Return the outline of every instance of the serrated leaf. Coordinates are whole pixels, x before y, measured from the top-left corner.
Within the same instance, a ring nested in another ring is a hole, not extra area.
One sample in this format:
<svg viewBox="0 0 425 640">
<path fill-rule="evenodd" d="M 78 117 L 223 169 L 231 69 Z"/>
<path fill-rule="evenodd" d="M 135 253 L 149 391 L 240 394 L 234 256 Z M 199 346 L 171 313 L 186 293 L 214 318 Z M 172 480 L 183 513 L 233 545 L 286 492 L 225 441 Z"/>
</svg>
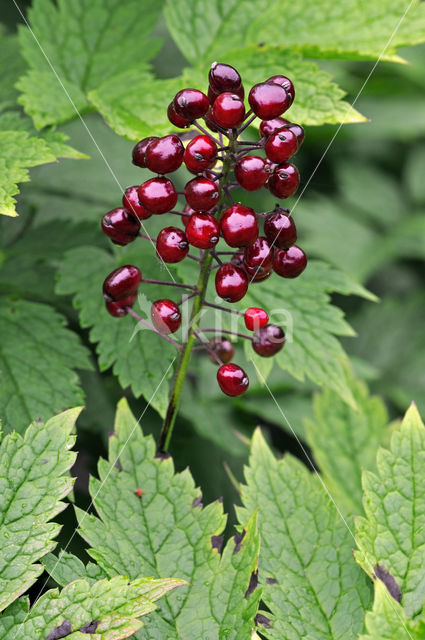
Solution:
<svg viewBox="0 0 425 640">
<path fill-rule="evenodd" d="M 84 578 L 91 584 L 96 581 L 107 577 L 106 573 L 97 565 L 90 562 L 86 565 L 78 558 L 71 553 L 65 551 L 61 551 L 58 557 L 51 552 L 42 558 L 42 564 L 51 577 L 59 586 L 64 587 L 74 580 Z"/>
<path fill-rule="evenodd" d="M 262 618 L 258 618 L 258 628 L 263 636 L 272 639 L 298 640 L 303 637 L 318 640 L 343 640 L 354 637 L 363 629 L 363 611 L 371 602 L 371 590 L 366 577 L 359 572 L 352 556 L 353 537 L 350 528 L 352 524 L 350 519 L 344 522 L 317 475 L 312 474 L 301 462 L 289 455 L 280 460 L 275 458 L 258 428 L 253 437 L 249 467 L 245 470 L 246 486 L 242 486 L 242 501 L 244 508 L 238 508 L 238 517 L 244 519 L 246 514 L 257 507 L 261 543 L 259 579 L 264 591 L 262 598 L 271 613 L 262 611 Z"/>
<path fill-rule="evenodd" d="M 412 617 L 419 614 L 425 604 L 425 579 L 423 568 L 425 561 L 425 429 L 415 405 L 411 405 L 400 427 L 393 432 L 390 449 L 380 449 L 377 456 L 377 473 L 372 473 L 367 471 L 363 473 L 364 504 L 365 518 L 358 518 L 356 525 L 356 541 L 359 549 L 356 553 L 356 558 L 363 568 L 371 575 L 376 565 L 382 567 L 392 575 L 402 594 L 402 604 L 407 616 Z"/>
<path fill-rule="evenodd" d="M 6 431 L 13 429 L 22 431 L 32 419 L 46 419 L 53 413 L 82 401 L 83 397 L 77 376 L 73 368 L 90 369 L 91 365 L 86 348 L 82 346 L 77 335 L 65 327 L 65 319 L 50 306 L 24 301 L 9 302 L 3 298 L 0 308 L 0 333 L 2 340 L 0 351 L 0 414 Z"/>
<path fill-rule="evenodd" d="M 0 106 L 0 112 L 5 109 L 15 106 L 15 104 L 18 93 L 14 86 L 16 81 L 19 76 L 25 69 L 25 63 L 19 51 L 19 45 L 17 36 L 7 33 L 3 25 L 0 24 L 0 75 L 2 83 L 2 90 Z"/>
<path fill-rule="evenodd" d="M 256 531 L 256 513 L 251 517 L 241 533 L 227 544 L 222 557 L 217 550 L 226 521 L 221 503 L 217 501 L 203 508 L 199 490 L 195 486 L 188 469 L 176 474 L 171 458 L 155 457 L 156 447 L 152 437 L 144 437 L 126 402 L 119 403 L 114 432 L 109 444 L 109 461 L 99 461 L 99 480 L 93 479 L 90 488 L 99 517 L 78 512 L 81 534 L 90 545 L 89 553 L 110 577 L 123 571 L 132 577 L 146 573 L 158 577 L 164 574 L 177 575 L 192 585 L 179 591 L 180 598 L 168 597 L 163 600 L 159 611 L 153 615 L 149 633 L 138 636 L 142 640 L 156 638 L 176 639 L 217 637 L 238 640 L 249 636 L 257 610 L 260 593 L 257 589 L 245 597 L 258 558 L 258 539 Z M 134 493 L 138 488 L 143 492 L 140 498 Z"/>
<path fill-rule="evenodd" d="M 388 592 L 385 586 L 380 580 L 376 580 L 375 585 L 375 594 L 373 607 L 372 611 L 366 613 L 365 624 L 368 634 L 359 636 L 359 640 L 393 640 L 397 637 L 397 640 L 423 640 L 425 637 L 425 630 L 423 627 L 418 635 L 410 621 L 408 621 L 402 607 L 391 596 Z"/>
<path fill-rule="evenodd" d="M 5 436 L 0 446 L 0 538 L 2 542 L 0 552 L 0 610 L 4 609 L 31 586 L 44 569 L 37 561 L 56 546 L 54 540 L 61 527 L 49 521 L 66 507 L 61 500 L 71 491 L 73 482 L 67 473 L 75 460 L 76 454 L 70 451 L 76 438 L 70 434 L 81 409 L 77 408 L 67 411 L 51 419 L 46 424 L 32 423 L 23 436 L 15 432 Z"/>
</svg>

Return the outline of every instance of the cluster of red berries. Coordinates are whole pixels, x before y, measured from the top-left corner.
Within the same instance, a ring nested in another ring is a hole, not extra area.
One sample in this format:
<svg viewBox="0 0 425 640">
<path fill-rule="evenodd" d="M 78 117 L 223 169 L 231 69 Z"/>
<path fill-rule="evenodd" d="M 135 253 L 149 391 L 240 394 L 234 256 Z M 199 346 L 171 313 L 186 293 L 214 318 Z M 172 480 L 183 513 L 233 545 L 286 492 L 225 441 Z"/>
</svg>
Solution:
<svg viewBox="0 0 425 640">
<path fill-rule="evenodd" d="M 209 270 L 216 269 L 215 284 L 217 295 L 227 302 L 234 303 L 245 297 L 249 284 L 266 280 L 273 272 L 285 278 L 296 278 L 306 267 L 307 259 L 302 249 L 295 245 L 297 234 L 295 224 L 288 210 L 276 205 L 274 212 L 257 213 L 251 208 L 233 200 L 231 190 L 240 186 L 250 192 L 265 187 L 276 197 L 282 199 L 293 196 L 299 184 L 299 172 L 289 161 L 304 140 L 303 128 L 281 117 L 295 99 L 294 87 L 289 77 L 278 75 L 254 86 L 247 96 L 250 110 L 246 112 L 244 101 L 244 89 L 239 72 L 229 65 L 214 63 L 210 69 L 208 95 L 196 89 L 184 89 L 178 92 L 168 107 L 168 118 L 173 125 L 180 128 L 196 127 L 201 133 L 145 138 L 135 145 L 132 156 L 134 165 L 150 170 L 157 175 L 138 186 L 128 186 L 123 197 L 123 206 L 108 213 L 102 219 L 102 229 L 117 245 L 126 245 L 139 236 L 155 242 L 157 255 L 164 263 L 178 263 L 188 255 L 190 246 L 200 250 L 200 257 L 189 256 L 201 262 L 207 258 L 218 263 Z M 143 279 L 139 268 L 127 265 L 112 272 L 104 281 L 103 288 L 107 311 L 118 318 L 129 313 L 138 317 L 132 310 L 140 282 L 162 282 Z M 233 358 L 233 347 L 227 339 L 212 340 L 205 346 L 213 359 L 219 362 L 218 381 L 222 390 L 229 395 L 241 395 L 250 383 L 242 368 L 228 361 Z M 273 355 L 283 347 L 285 337 L 282 329 L 269 323 L 265 310 L 250 308 L 244 314 L 246 327 L 253 331 L 252 344 L 256 353 L 267 357 Z M 152 328 L 162 335 L 174 333 L 181 326 L 181 315 L 178 304 L 168 299 L 154 301 L 151 310 Z M 143 221 L 152 216 L 167 213 L 180 216 L 183 225 L 164 227 L 155 239 L 139 232 Z M 175 209 L 179 195 L 171 179 L 165 175 L 175 171 L 183 165 L 195 176 L 187 182 L 184 188 L 185 205 L 182 211 Z M 260 139 L 256 142 L 242 141 L 239 136 L 255 118 L 261 118 Z M 217 251 L 216 246 L 221 237 L 233 251 Z M 193 285 L 178 285 L 194 290 L 193 295 L 202 295 Z M 191 138 L 187 146 L 183 146 L 182 137 Z M 260 221 L 264 218 L 263 235 L 260 235 Z M 198 122 L 201 118 L 212 134 Z M 263 152 L 264 156 L 252 155 L 252 151 Z M 221 262 L 225 255 L 229 261 Z"/>
</svg>

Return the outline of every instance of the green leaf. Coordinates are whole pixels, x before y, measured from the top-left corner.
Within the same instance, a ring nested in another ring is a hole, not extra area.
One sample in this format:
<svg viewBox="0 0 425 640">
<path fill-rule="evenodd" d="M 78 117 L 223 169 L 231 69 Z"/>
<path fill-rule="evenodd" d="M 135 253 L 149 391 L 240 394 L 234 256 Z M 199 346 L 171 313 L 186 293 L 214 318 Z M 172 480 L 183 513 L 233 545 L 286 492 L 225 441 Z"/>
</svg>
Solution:
<svg viewBox="0 0 425 640">
<path fill-rule="evenodd" d="M 245 471 L 246 485 L 242 487 L 242 500 L 244 507 L 238 509 L 239 519 L 244 519 L 248 513 L 257 508 L 261 543 L 259 580 L 263 588 L 263 600 L 270 612 L 262 612 L 266 619 L 259 619 L 259 629 L 264 637 L 272 639 L 298 640 L 302 637 L 318 640 L 343 640 L 356 637 L 363 627 L 363 610 L 370 604 L 371 592 L 367 577 L 358 570 L 352 556 L 353 537 L 350 530 L 351 520 L 344 522 L 317 475 L 312 474 L 301 462 L 289 455 L 277 461 L 258 428 L 253 437 L 249 466 Z"/>
<path fill-rule="evenodd" d="M 14 107 L 18 93 L 14 85 L 25 68 L 25 63 L 19 51 L 19 46 L 18 39 L 16 35 L 7 34 L 5 28 L 0 23 L 0 75 L 2 83 L 2 90 L 0 106 L 0 112 L 4 109 Z"/>
<path fill-rule="evenodd" d="M 366 518 L 358 518 L 356 525 L 356 541 L 359 549 L 356 553 L 356 558 L 366 572 L 372 575 L 377 564 L 392 575 L 402 593 L 402 604 L 407 616 L 412 617 L 419 614 L 425 604 L 425 581 L 423 569 L 425 561 L 425 428 L 413 403 L 399 428 L 395 430 L 392 436 L 390 450 L 380 449 L 377 456 L 377 473 L 367 471 L 363 472 L 364 506 Z"/>
<path fill-rule="evenodd" d="M 379 580 L 375 580 L 375 594 L 373 607 L 372 611 L 366 613 L 365 624 L 368 634 L 359 636 L 359 640 L 393 640 L 397 637 L 397 640 L 422 640 L 425 638 L 425 634 L 417 635 L 411 635 L 412 630 L 410 623 L 409 625 L 402 607 L 391 596 L 388 592 L 384 584 Z"/>
<path fill-rule="evenodd" d="M 99 464 L 99 480 L 92 478 L 90 490 L 99 517 L 78 511 L 81 534 L 90 545 L 89 553 L 109 576 L 124 572 L 131 577 L 147 574 L 160 577 L 165 573 L 178 576 L 190 583 L 191 587 L 179 591 L 180 598 L 171 597 L 163 599 L 159 611 L 152 616 L 152 623 L 147 636 L 142 632 L 140 639 L 220 638 L 237 639 L 249 637 L 258 605 L 259 589 L 245 597 L 258 557 L 258 537 L 256 531 L 256 513 L 251 517 L 241 533 L 229 542 L 221 557 L 216 548 L 226 523 L 220 500 L 203 507 L 201 503 L 202 497 L 195 485 L 188 469 L 176 474 L 172 459 L 156 457 L 156 447 L 152 437 L 144 437 L 126 402 L 119 403 L 114 433 L 109 442 L 109 461 L 102 460 Z M 134 493 L 138 488 L 143 492 L 140 498 Z"/>
<path fill-rule="evenodd" d="M 23 301 L 9 302 L 3 299 L 0 309 L 0 333 L 2 340 L 0 351 L 0 367 L 2 382 L 0 389 L 0 414 L 3 419 L 3 426 L 9 432 L 12 428 L 21 432 L 32 419 L 43 419 L 67 406 L 72 406 L 81 401 L 83 397 L 77 376 L 73 368 L 91 369 L 87 350 L 81 345 L 78 336 L 65 327 L 65 319 L 52 308 L 45 305 Z"/>
<path fill-rule="evenodd" d="M 54 539 L 60 531 L 60 526 L 49 521 L 66 507 L 62 500 L 72 489 L 73 481 L 69 476 L 68 471 L 75 461 L 76 454 L 70 451 L 76 438 L 70 434 L 81 409 L 76 407 L 50 419 L 46 424 L 33 423 L 22 436 L 15 432 L 5 436 L 0 446 L 0 537 L 2 541 L 0 553 L 0 610 L 4 609 L 31 586 L 44 569 L 37 561 L 55 547 Z"/>
<path fill-rule="evenodd" d="M 106 573 L 97 565 L 90 562 L 86 565 L 78 558 L 71 553 L 62 550 L 58 558 L 52 552 L 43 557 L 42 564 L 51 577 L 59 586 L 64 587 L 75 580 L 82 578 L 86 578 L 90 584 L 96 581 L 107 577 Z"/>
<path fill-rule="evenodd" d="M 370 396 L 366 385 L 349 375 L 350 385 L 358 410 L 351 409 L 334 391 L 328 389 L 314 398 L 314 418 L 305 422 L 308 443 L 322 473 L 324 481 L 338 505 L 343 511 L 358 514 L 362 513 L 362 497 L 361 474 L 363 468 L 374 470 L 378 445 L 386 443 L 389 437 L 389 431 L 387 427 L 389 421 L 387 411 L 381 398 Z"/>
</svg>

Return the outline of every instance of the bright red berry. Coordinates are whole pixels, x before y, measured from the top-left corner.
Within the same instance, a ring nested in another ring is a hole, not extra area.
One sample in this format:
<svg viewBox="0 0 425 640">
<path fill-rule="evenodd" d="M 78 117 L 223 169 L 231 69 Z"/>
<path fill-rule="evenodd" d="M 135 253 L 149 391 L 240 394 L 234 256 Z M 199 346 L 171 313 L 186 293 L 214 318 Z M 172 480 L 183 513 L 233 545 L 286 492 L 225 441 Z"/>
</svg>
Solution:
<svg viewBox="0 0 425 640">
<path fill-rule="evenodd" d="M 189 170 L 195 173 L 199 173 L 212 167 L 216 161 L 217 155 L 217 145 L 211 137 L 207 135 L 198 135 L 188 144 L 184 153 L 184 162 Z"/>
<path fill-rule="evenodd" d="M 138 142 L 134 147 L 132 153 L 132 158 L 133 164 L 142 168 L 146 168 L 145 157 L 146 151 L 150 144 L 159 138 L 155 136 L 151 136 L 143 139 Z"/>
<path fill-rule="evenodd" d="M 101 224 L 103 232 L 116 244 L 123 246 L 133 241 L 138 235 L 140 228 L 140 222 L 133 215 L 123 208 L 116 208 L 103 216 Z"/>
<path fill-rule="evenodd" d="M 173 134 L 158 139 L 154 141 L 148 146 L 145 157 L 146 166 L 154 173 L 163 174 L 172 172 L 178 169 L 181 165 L 183 161 L 184 147 L 180 139 L 177 135 Z"/>
<path fill-rule="evenodd" d="M 217 271 L 215 281 L 216 291 L 219 296 L 228 302 L 236 302 L 242 299 L 246 294 L 248 287 L 248 278 L 245 272 L 240 268 L 230 263 L 221 266 Z"/>
<path fill-rule="evenodd" d="M 267 180 L 269 176 L 266 162 L 263 158 L 255 156 L 245 156 L 236 163 L 234 171 L 236 179 L 241 186 L 248 191 L 253 191 L 261 188 Z"/>
<path fill-rule="evenodd" d="M 155 214 L 163 214 L 173 209 L 177 202 L 178 197 L 172 181 L 170 179 L 163 177 L 156 177 L 145 182 L 138 188 L 139 199 L 142 205 L 149 211 Z"/>
<path fill-rule="evenodd" d="M 264 223 L 264 232 L 269 243 L 273 246 L 280 249 L 287 249 L 295 243 L 297 239 L 297 235 L 296 226 L 292 217 L 277 208 L 277 210 L 269 216 L 266 219 Z"/>
<path fill-rule="evenodd" d="M 238 127 L 243 122 L 245 115 L 245 107 L 243 101 L 239 96 L 233 93 L 226 92 L 219 95 L 212 106 L 212 111 L 213 119 L 217 124 L 226 129 Z"/>
<path fill-rule="evenodd" d="M 253 350 L 259 355 L 263 357 L 270 357 L 274 355 L 283 348 L 286 339 L 283 330 L 278 326 L 269 324 L 255 331 L 252 342 Z"/>
<path fill-rule="evenodd" d="M 170 226 L 161 230 L 157 237 L 156 248 L 158 256 L 166 263 L 175 263 L 179 262 L 185 258 L 188 252 L 189 248 L 188 242 L 184 231 L 178 228 Z"/>
<path fill-rule="evenodd" d="M 244 206 L 240 204 L 235 204 L 224 211 L 220 222 L 220 226 L 223 237 L 227 244 L 232 247 L 245 247 L 254 243 L 258 236 L 259 230 L 258 221 L 255 212 L 252 208 Z"/>
<path fill-rule="evenodd" d="M 195 247 L 202 249 L 210 249 L 214 247 L 219 240 L 220 232 L 219 222 L 212 215 L 205 213 L 194 213 L 188 220 L 186 227 L 186 236 L 189 243 Z"/>
<path fill-rule="evenodd" d="M 271 270 L 273 262 L 273 250 L 265 237 L 260 236 L 251 246 L 245 248 L 244 253 L 244 265 L 247 272 L 250 276 L 263 274 Z"/>
<path fill-rule="evenodd" d="M 249 94 L 248 99 L 251 108 L 256 116 L 263 120 L 269 120 L 279 116 L 290 107 L 290 101 L 284 88 L 277 84 L 264 82 L 253 86 Z"/>
<path fill-rule="evenodd" d="M 151 217 L 152 213 L 146 210 L 140 202 L 138 192 L 138 186 L 129 186 L 125 191 L 122 201 L 123 205 L 128 211 L 134 215 L 139 219 L 147 219 Z"/>
<path fill-rule="evenodd" d="M 136 266 L 130 265 L 126 265 L 116 269 L 109 274 L 104 281 L 103 286 L 103 294 L 106 301 L 119 301 L 136 293 L 142 277 L 140 270 Z"/>
<path fill-rule="evenodd" d="M 239 396 L 247 391 L 249 384 L 249 378 L 242 368 L 233 363 L 229 363 L 221 365 L 217 372 L 217 380 L 221 389 L 226 395 L 233 396 Z"/>
<path fill-rule="evenodd" d="M 279 275 L 286 278 L 294 278 L 300 275 L 306 267 L 307 263 L 307 258 L 305 253 L 300 247 L 293 245 L 287 250 L 279 250 L 275 251 L 273 263 L 273 270 Z"/>
<path fill-rule="evenodd" d="M 208 211 L 217 204 L 219 196 L 219 191 L 217 186 L 213 181 L 203 177 L 196 177 L 188 182 L 185 186 L 184 190 L 184 194 L 188 204 L 197 211 Z"/>
<path fill-rule="evenodd" d="M 291 105 L 295 98 L 295 90 L 294 86 L 292 82 L 288 77 L 281 75 L 276 75 L 269 78 L 266 82 L 271 82 L 279 85 L 283 87 L 287 94 Z"/>
<path fill-rule="evenodd" d="M 175 110 L 173 102 L 171 102 L 168 107 L 167 111 L 167 115 L 170 122 L 175 126 L 181 128 L 188 128 L 192 122 L 185 119 L 178 115 Z"/>
<path fill-rule="evenodd" d="M 295 154 L 298 149 L 298 139 L 294 132 L 287 128 L 282 128 L 282 129 L 272 134 L 267 140 L 264 147 L 267 158 L 274 163 L 281 163 L 285 162 Z"/>
<path fill-rule="evenodd" d="M 108 312 L 114 317 L 122 317 L 128 314 L 128 307 L 132 307 L 134 303 L 137 299 L 137 293 L 135 293 L 119 301 L 105 301 L 105 305 Z"/>
<path fill-rule="evenodd" d="M 211 66 L 208 77 L 211 88 L 217 93 L 230 92 L 234 92 L 240 88 L 242 83 L 241 77 L 237 70 L 230 65 L 214 62 Z"/>
<path fill-rule="evenodd" d="M 279 166 L 270 176 L 267 184 L 270 191 L 276 197 L 283 199 L 292 196 L 296 191 L 298 187 L 300 178 L 297 168 L 293 165 L 289 163 L 284 164 Z"/>
<path fill-rule="evenodd" d="M 173 101 L 174 110 L 180 117 L 192 123 L 196 119 L 204 116 L 207 112 L 210 105 L 208 98 L 203 92 L 195 89 L 188 88 L 182 90 L 177 93 Z"/>
<path fill-rule="evenodd" d="M 162 299 L 154 302 L 151 308 L 151 317 L 154 327 L 162 334 L 168 334 L 176 332 L 179 328 L 181 324 L 181 314 L 178 306 L 172 301 L 168 299 Z"/>
<path fill-rule="evenodd" d="M 214 352 L 220 360 L 224 363 L 230 362 L 234 355 L 234 348 L 231 342 L 226 339 L 216 338 L 211 340 L 208 344 L 209 350 Z M 209 357 L 212 362 L 217 363 L 217 361 L 210 352 Z"/>
<path fill-rule="evenodd" d="M 269 317 L 266 311 L 261 308 L 250 307 L 245 311 L 244 318 L 246 328 L 251 331 L 256 331 L 261 328 L 266 326 L 269 320 Z"/>
</svg>

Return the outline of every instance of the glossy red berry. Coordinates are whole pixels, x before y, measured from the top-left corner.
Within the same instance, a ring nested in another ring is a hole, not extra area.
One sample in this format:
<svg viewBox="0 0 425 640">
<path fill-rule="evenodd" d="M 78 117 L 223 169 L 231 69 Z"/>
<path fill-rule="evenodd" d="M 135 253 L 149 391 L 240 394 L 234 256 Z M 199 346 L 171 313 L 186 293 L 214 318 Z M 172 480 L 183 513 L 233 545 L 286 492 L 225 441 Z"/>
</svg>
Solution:
<svg viewBox="0 0 425 640">
<path fill-rule="evenodd" d="M 141 220 L 150 218 L 152 214 L 140 203 L 138 191 L 138 186 L 130 186 L 125 190 L 122 201 L 124 207 L 131 213 Z"/>
<path fill-rule="evenodd" d="M 137 293 L 135 293 L 119 301 L 105 301 L 105 305 L 108 312 L 114 317 L 122 317 L 128 314 L 128 307 L 132 307 L 137 299 Z"/>
<path fill-rule="evenodd" d="M 231 361 L 234 355 L 234 348 L 231 342 L 226 339 L 216 338 L 211 340 L 208 344 L 209 350 L 214 352 L 217 356 L 223 363 L 227 363 Z M 209 357 L 212 362 L 217 363 L 217 361 L 210 352 Z"/>
<path fill-rule="evenodd" d="M 175 263 L 179 262 L 185 258 L 188 252 L 189 248 L 188 242 L 184 231 L 178 228 L 170 226 L 161 230 L 157 237 L 156 248 L 158 256 L 166 263 Z"/>
<path fill-rule="evenodd" d="M 163 174 L 172 172 L 178 169 L 181 165 L 183 161 L 184 147 L 180 139 L 177 135 L 173 134 L 158 139 L 154 141 L 148 146 L 145 157 L 146 166 L 154 173 Z"/>
<path fill-rule="evenodd" d="M 262 274 L 271 270 L 273 262 L 273 250 L 265 237 L 260 236 L 253 244 L 244 250 L 244 265 L 247 272 L 250 276 Z"/>
<path fill-rule="evenodd" d="M 186 226 L 187 226 L 190 216 L 194 213 L 196 213 L 196 212 L 193 208 L 186 204 L 183 210 L 183 213 L 187 215 L 182 216 L 182 221 L 185 227 Z"/>
<path fill-rule="evenodd" d="M 184 162 L 189 170 L 195 173 L 201 172 L 210 168 L 215 164 L 217 156 L 217 145 L 211 137 L 207 135 L 198 135 L 188 144 L 184 153 Z"/>
<path fill-rule="evenodd" d="M 103 286 L 103 294 L 106 301 L 119 301 L 136 293 L 142 277 L 140 270 L 136 266 L 130 265 L 126 265 L 116 269 L 109 274 L 104 281 Z"/>
<path fill-rule="evenodd" d="M 133 241 L 138 235 L 140 228 L 140 222 L 124 208 L 116 208 L 103 216 L 101 224 L 103 232 L 116 244 L 123 246 Z"/>
<path fill-rule="evenodd" d="M 260 273 L 255 273 L 254 275 L 250 276 L 250 284 L 255 283 L 262 282 L 268 279 L 272 274 L 272 270 L 271 270 Z"/>
<path fill-rule="evenodd" d="M 226 129 L 238 127 L 243 122 L 245 115 L 245 107 L 242 99 L 237 94 L 226 92 L 219 95 L 212 106 L 213 121 L 222 127 Z"/>
<path fill-rule="evenodd" d="M 248 99 L 251 108 L 256 116 L 263 120 L 269 120 L 279 116 L 290 107 L 290 101 L 284 88 L 277 84 L 265 82 L 253 86 L 249 94 Z"/>
<path fill-rule="evenodd" d="M 256 156 L 245 156 L 236 163 L 234 171 L 237 182 L 245 189 L 248 191 L 253 191 L 261 188 L 267 180 L 269 175 L 266 162 L 263 158 Z"/>
<path fill-rule="evenodd" d="M 259 230 L 257 217 L 253 209 L 240 204 L 235 204 L 224 211 L 220 223 L 221 232 L 224 239 L 229 246 L 235 248 L 248 246 L 254 243 L 258 236 Z"/>
<path fill-rule="evenodd" d="M 211 66 L 208 77 L 211 88 L 218 93 L 229 92 L 234 92 L 240 88 L 242 83 L 241 77 L 237 70 L 230 65 L 216 62 L 214 62 Z"/>
<path fill-rule="evenodd" d="M 267 217 L 264 223 L 264 233 L 270 245 L 280 249 L 287 249 L 295 243 L 297 239 L 297 235 L 296 226 L 292 217 L 282 211 L 277 210 Z"/>
<path fill-rule="evenodd" d="M 287 123 L 286 128 L 290 130 L 296 135 L 298 142 L 298 147 L 300 147 L 304 140 L 305 136 L 305 132 L 302 126 L 298 124 L 294 123 Z"/>
<path fill-rule="evenodd" d="M 299 276 L 304 270 L 307 264 L 307 258 L 305 253 L 300 247 L 293 245 L 287 250 L 279 250 L 275 251 L 273 263 L 273 270 L 279 275 L 286 278 L 294 278 Z"/>
<path fill-rule="evenodd" d="M 242 368 L 233 363 L 227 363 L 219 367 L 217 374 L 217 380 L 221 389 L 226 395 L 233 396 L 239 396 L 247 391 L 249 384 L 249 378 Z"/>
<path fill-rule="evenodd" d="M 295 154 L 298 149 L 298 139 L 294 132 L 287 128 L 282 128 L 282 129 L 272 134 L 267 140 L 264 147 L 265 152 L 267 157 L 271 162 L 280 164 L 285 162 Z"/>
<path fill-rule="evenodd" d="M 193 246 L 202 249 L 211 249 L 218 243 L 220 234 L 220 229 L 218 221 L 211 215 L 206 213 L 194 213 L 190 217 L 186 226 L 186 236 L 189 243 Z"/>
<path fill-rule="evenodd" d="M 295 98 L 295 90 L 294 86 L 292 82 L 288 77 L 281 75 L 276 75 L 269 78 L 266 82 L 271 82 L 279 85 L 283 87 L 287 94 L 291 105 Z"/>
<path fill-rule="evenodd" d="M 180 117 L 190 122 L 196 119 L 204 116 L 207 112 L 210 105 L 208 98 L 204 93 L 196 89 L 187 88 L 182 90 L 177 93 L 173 101 L 174 110 Z"/>
<path fill-rule="evenodd" d="M 132 160 L 133 164 L 142 168 L 146 168 L 145 157 L 146 151 L 150 144 L 159 138 L 155 136 L 151 136 L 143 139 L 138 142 L 134 147 L 132 153 Z"/>
<path fill-rule="evenodd" d="M 279 117 L 269 120 L 261 122 L 259 127 L 260 133 L 262 137 L 268 137 L 277 131 L 290 124 L 291 124 L 289 120 Z"/>
<path fill-rule="evenodd" d="M 151 317 L 154 327 L 162 334 L 168 334 L 176 332 L 179 328 L 181 324 L 181 314 L 178 306 L 172 301 L 168 299 L 162 299 L 154 302 L 151 308 Z"/>
<path fill-rule="evenodd" d="M 217 122 L 215 121 L 214 116 L 212 111 L 212 107 L 210 107 L 207 113 L 204 117 L 204 120 L 207 126 L 211 131 L 215 132 L 219 131 L 219 126 Z"/>
<path fill-rule="evenodd" d="M 187 202 L 191 207 L 197 211 L 208 211 L 217 204 L 219 196 L 219 191 L 217 185 L 212 180 L 202 177 L 196 177 L 188 182 L 185 186 L 184 190 L 184 194 Z"/>
<path fill-rule="evenodd" d="M 230 263 L 221 266 L 217 271 L 215 281 L 216 291 L 219 296 L 228 302 L 236 302 L 242 299 L 246 294 L 248 287 L 248 278 L 245 272 L 240 268 Z"/>
<path fill-rule="evenodd" d="M 178 197 L 172 181 L 164 177 L 156 177 L 145 182 L 138 188 L 139 199 L 142 205 L 149 211 L 155 214 L 163 214 L 173 209 L 177 202 Z"/>
<path fill-rule="evenodd" d="M 268 180 L 268 187 L 271 193 L 275 196 L 282 199 L 292 196 L 296 191 L 298 187 L 300 178 L 297 168 L 293 165 L 289 163 L 285 163 L 273 171 Z"/>
<path fill-rule="evenodd" d="M 270 357 L 276 354 L 283 348 L 286 339 L 283 330 L 278 326 L 269 324 L 255 331 L 252 342 L 253 350 L 259 355 L 263 357 Z"/>
<path fill-rule="evenodd" d="M 175 110 L 173 102 L 171 102 L 167 109 L 167 115 L 170 122 L 175 126 L 181 128 L 188 128 L 192 122 L 185 119 L 178 115 Z"/>
<path fill-rule="evenodd" d="M 244 318 L 246 328 L 251 331 L 256 331 L 266 326 L 269 320 L 269 317 L 266 311 L 261 308 L 250 307 L 245 311 Z"/>
</svg>

